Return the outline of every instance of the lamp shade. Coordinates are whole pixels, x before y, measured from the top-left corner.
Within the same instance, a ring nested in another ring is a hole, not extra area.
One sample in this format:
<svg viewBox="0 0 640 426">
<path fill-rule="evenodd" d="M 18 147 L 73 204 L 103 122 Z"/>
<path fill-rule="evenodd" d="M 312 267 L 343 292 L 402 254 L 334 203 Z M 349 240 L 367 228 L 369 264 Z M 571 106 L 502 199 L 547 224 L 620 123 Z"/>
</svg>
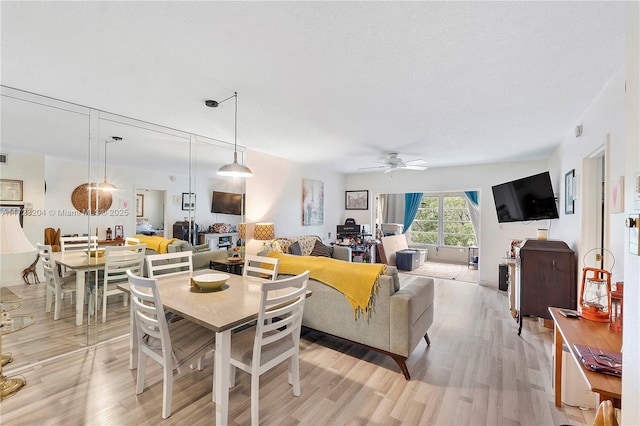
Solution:
<svg viewBox="0 0 640 426">
<path fill-rule="evenodd" d="M 239 223 L 238 226 L 238 237 L 241 239 L 245 239 L 246 237 L 246 223 Z"/>
<path fill-rule="evenodd" d="M 264 241 L 269 240 L 273 240 L 275 237 L 274 223 L 255 223 L 254 238 L 257 240 L 262 240 Z"/>
<path fill-rule="evenodd" d="M 18 216 L 13 214 L 4 214 L 0 216 L 0 254 L 11 254 L 26 253 L 36 251 L 36 250 L 26 237 L 18 220 Z"/>
</svg>

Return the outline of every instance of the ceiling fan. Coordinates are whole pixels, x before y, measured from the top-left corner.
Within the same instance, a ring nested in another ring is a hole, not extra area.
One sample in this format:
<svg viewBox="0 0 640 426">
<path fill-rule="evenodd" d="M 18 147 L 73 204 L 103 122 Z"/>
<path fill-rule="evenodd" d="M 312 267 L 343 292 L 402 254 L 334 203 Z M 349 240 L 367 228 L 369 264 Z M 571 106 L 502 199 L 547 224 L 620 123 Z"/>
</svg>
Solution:
<svg viewBox="0 0 640 426">
<path fill-rule="evenodd" d="M 398 157 L 398 153 L 390 153 L 387 158 L 383 161 L 376 161 L 376 162 L 384 165 L 379 166 L 374 166 L 370 167 L 360 168 L 357 170 L 380 169 L 384 169 L 384 173 L 388 173 L 397 170 L 427 170 L 426 161 L 421 159 L 408 161 L 404 161 Z"/>
</svg>

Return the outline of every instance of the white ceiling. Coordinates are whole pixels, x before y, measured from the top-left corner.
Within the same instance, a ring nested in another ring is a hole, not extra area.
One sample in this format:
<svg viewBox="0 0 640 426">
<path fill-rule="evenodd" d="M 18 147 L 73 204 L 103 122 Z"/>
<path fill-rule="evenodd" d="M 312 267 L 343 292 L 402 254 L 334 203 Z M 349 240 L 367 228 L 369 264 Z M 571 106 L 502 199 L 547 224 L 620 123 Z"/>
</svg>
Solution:
<svg viewBox="0 0 640 426">
<path fill-rule="evenodd" d="M 227 141 L 233 141 L 233 105 L 231 101 L 214 110 L 203 105 L 206 98 L 220 100 L 238 92 L 238 144 L 255 150 L 347 174 L 372 165 L 390 152 L 398 152 L 405 161 L 421 158 L 436 167 L 545 158 L 579 122 L 580 117 L 610 78 L 624 66 L 625 3 L 619 2 L 70 2 L 1 2 L 1 84 Z M 13 138 L 3 127 L 3 145 Z"/>
</svg>

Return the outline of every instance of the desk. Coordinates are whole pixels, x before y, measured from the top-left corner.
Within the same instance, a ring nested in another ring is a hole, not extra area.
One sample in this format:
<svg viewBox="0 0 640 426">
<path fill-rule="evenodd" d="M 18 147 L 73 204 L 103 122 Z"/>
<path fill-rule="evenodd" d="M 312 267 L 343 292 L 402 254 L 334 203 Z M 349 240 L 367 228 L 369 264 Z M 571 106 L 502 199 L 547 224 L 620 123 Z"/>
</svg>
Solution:
<svg viewBox="0 0 640 426">
<path fill-rule="evenodd" d="M 216 336 L 214 359 L 215 390 L 213 396 L 216 407 L 216 425 L 226 425 L 228 421 L 228 412 L 230 364 L 231 330 L 258 318 L 262 294 L 260 284 L 263 281 L 231 274 L 226 284 L 227 288 L 221 291 L 206 293 L 192 292 L 190 288 L 190 275 L 186 273 L 165 277 L 161 276 L 157 278 L 160 297 L 165 308 L 182 316 L 215 332 Z M 130 368 L 135 368 L 135 363 L 137 352 L 136 346 L 137 338 L 134 324 L 133 311 L 131 311 L 130 356 Z M 116 287 L 130 294 L 128 283 L 121 283 Z M 193 271 L 194 276 L 210 272 L 207 270 Z M 312 294 L 308 290 L 307 297 Z"/>
<path fill-rule="evenodd" d="M 604 400 L 611 400 L 616 409 L 621 407 L 621 378 L 591 371 L 584 368 L 573 346 L 575 343 L 618 351 L 622 348 L 622 335 L 609 331 L 609 323 L 596 322 L 581 318 L 577 319 L 566 318 L 559 312 L 559 308 L 549 307 L 548 309 L 554 321 L 555 365 L 555 407 L 561 407 L 562 348 L 563 340 L 567 344 L 574 360 L 578 366 L 581 375 L 591 391 L 598 394 L 600 402 Z"/>
<path fill-rule="evenodd" d="M 73 251 L 59 252 L 50 253 L 52 260 L 59 264 L 76 272 L 76 325 L 83 325 L 83 313 L 85 290 L 85 272 L 104 269 L 105 263 L 105 256 L 95 257 L 96 256 L 89 257 L 84 251 L 78 250 Z"/>
</svg>

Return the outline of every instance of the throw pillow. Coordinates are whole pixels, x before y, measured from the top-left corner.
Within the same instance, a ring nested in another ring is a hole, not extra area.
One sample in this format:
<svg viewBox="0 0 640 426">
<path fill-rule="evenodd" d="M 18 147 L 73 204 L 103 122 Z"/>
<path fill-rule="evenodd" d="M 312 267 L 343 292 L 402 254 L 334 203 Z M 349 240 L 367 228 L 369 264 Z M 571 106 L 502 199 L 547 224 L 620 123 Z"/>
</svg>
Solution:
<svg viewBox="0 0 640 426">
<path fill-rule="evenodd" d="M 294 242 L 289 246 L 289 250 L 288 248 L 290 254 L 300 256 L 302 255 L 302 249 L 299 243 L 298 242 Z"/>
<path fill-rule="evenodd" d="M 310 255 L 313 256 L 317 256 L 332 257 L 333 247 L 329 247 L 324 245 L 321 241 L 317 240 Z"/>
</svg>

